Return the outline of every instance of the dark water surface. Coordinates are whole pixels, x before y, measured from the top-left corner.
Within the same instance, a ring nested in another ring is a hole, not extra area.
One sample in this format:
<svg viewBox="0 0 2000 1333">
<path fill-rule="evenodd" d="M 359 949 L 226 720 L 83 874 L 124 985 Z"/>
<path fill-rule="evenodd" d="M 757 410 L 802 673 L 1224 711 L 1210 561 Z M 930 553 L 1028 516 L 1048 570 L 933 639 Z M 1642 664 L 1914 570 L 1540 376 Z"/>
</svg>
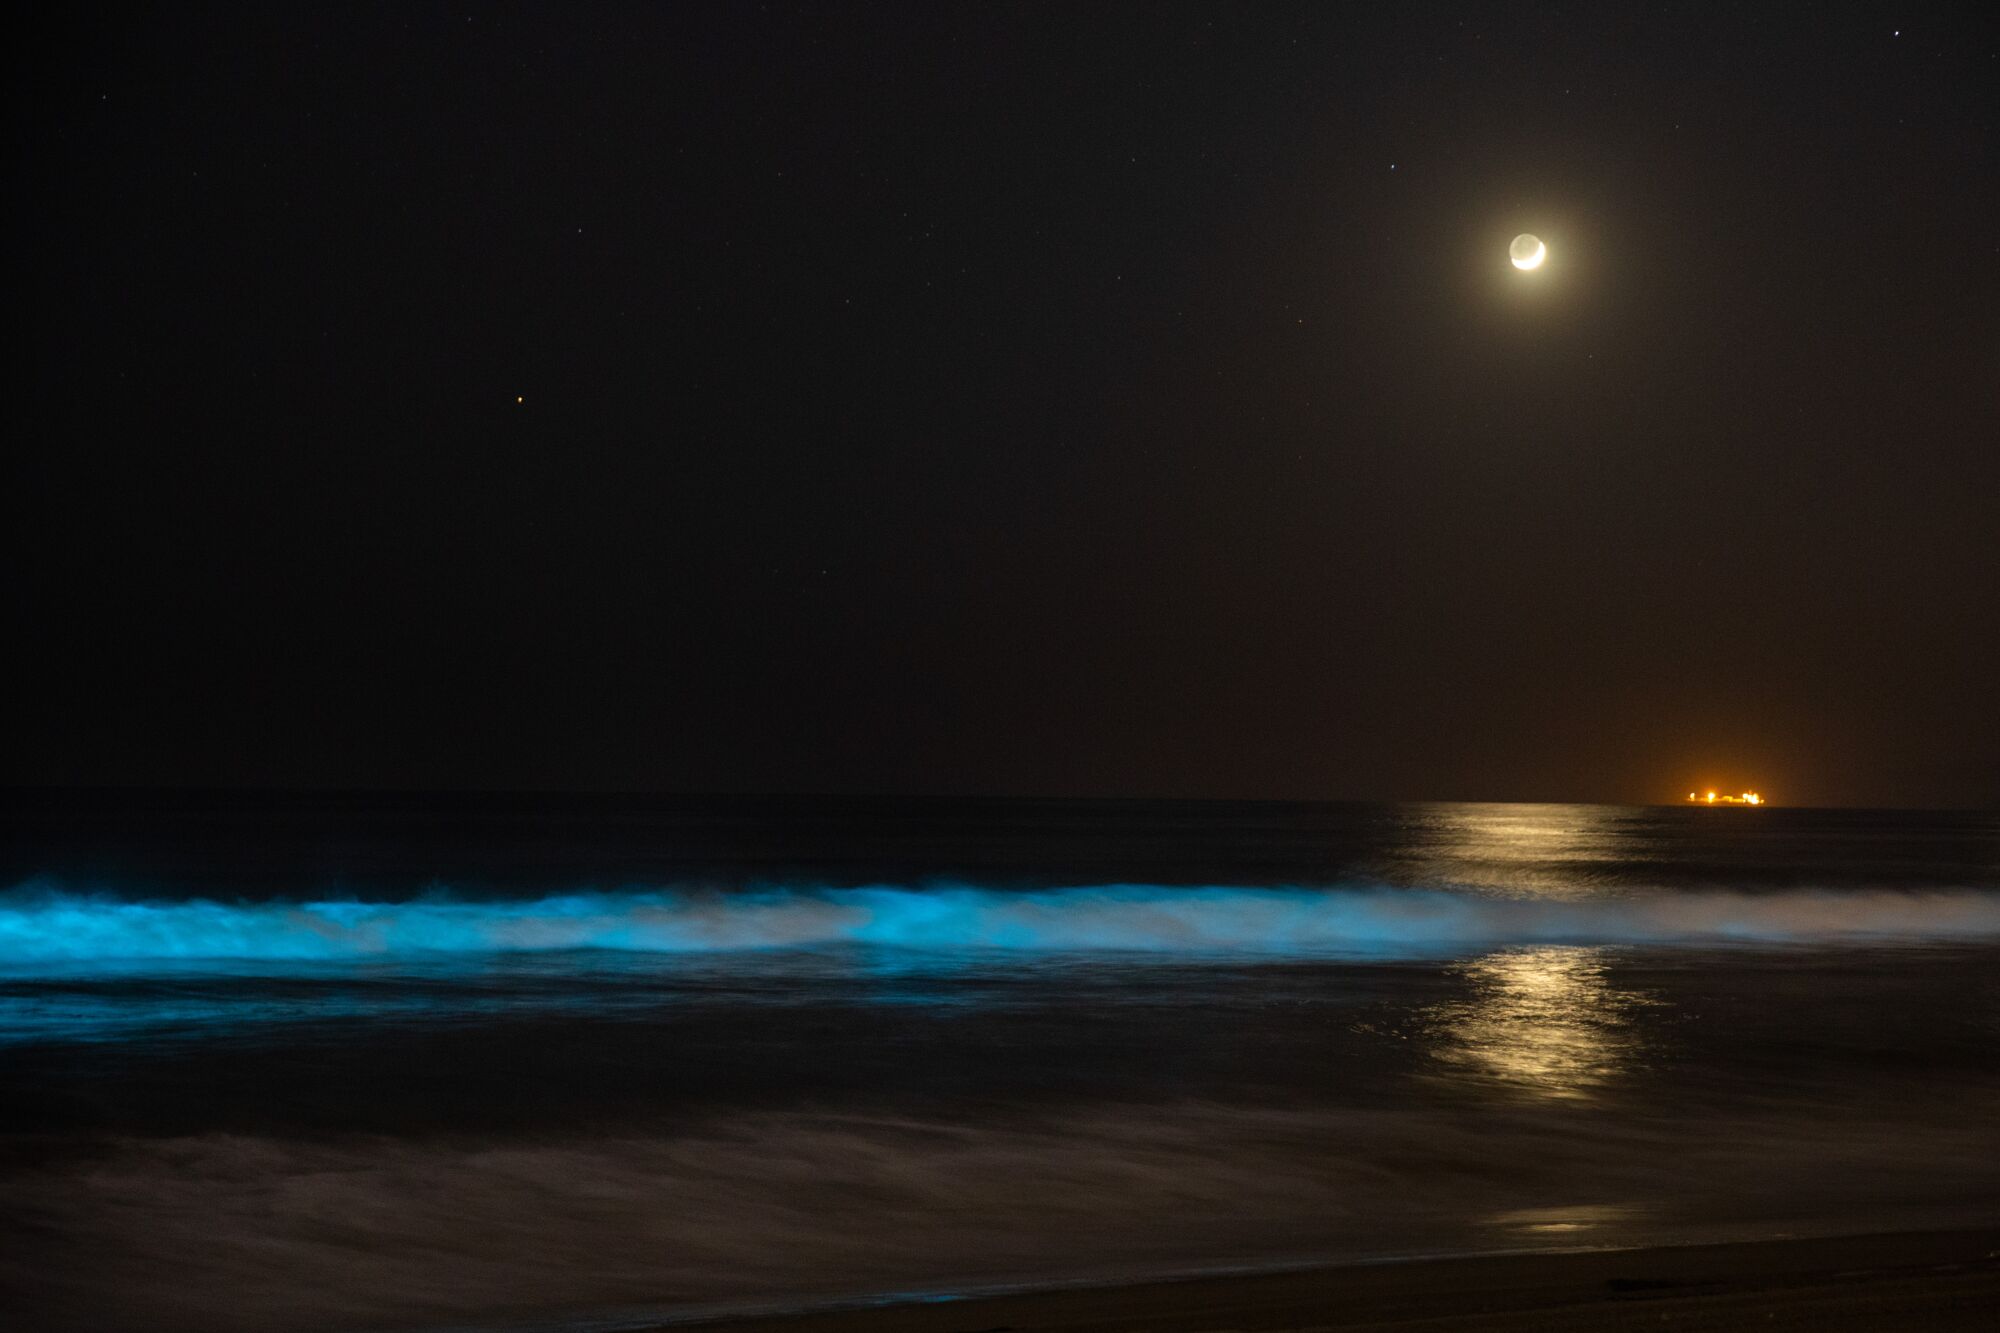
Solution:
<svg viewBox="0 0 2000 1333">
<path fill-rule="evenodd" d="M 38 1328 L 407 1328 L 589 1325 L 706 1309 L 1385 1255 L 1868 1230 L 2000 1219 L 2000 820 L 1995 815 L 1551 806 L 1366 806 L 728 800 L 64 797 L 27 794 L 0 813 L 0 1014 L 0 1284 Z"/>
</svg>

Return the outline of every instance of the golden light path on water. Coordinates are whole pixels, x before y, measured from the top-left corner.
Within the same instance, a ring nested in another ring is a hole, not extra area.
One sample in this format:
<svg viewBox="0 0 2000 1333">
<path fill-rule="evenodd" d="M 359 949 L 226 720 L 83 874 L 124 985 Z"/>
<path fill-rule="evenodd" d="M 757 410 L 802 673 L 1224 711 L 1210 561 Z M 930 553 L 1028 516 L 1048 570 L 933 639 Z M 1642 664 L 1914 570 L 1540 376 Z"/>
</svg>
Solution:
<svg viewBox="0 0 2000 1333">
<path fill-rule="evenodd" d="M 1472 1086 L 1528 1109 L 1539 1107 L 1552 1114 L 1585 1113 L 1636 1067 L 1646 1050 L 1636 1013 L 1657 1002 L 1646 993 L 1616 985 L 1610 972 L 1617 952 L 1600 946 L 1543 945 L 1501 949 L 1460 961 L 1452 970 L 1465 989 L 1459 996 L 1428 1009 L 1419 1021 L 1434 1067 L 1451 1082 Z M 1415 844 L 1391 873 L 1425 882 L 1478 886 L 1501 896 L 1548 900 L 1585 900 L 1616 889 L 1616 869 L 1632 855 L 1631 838 L 1617 809 L 1585 805 L 1470 805 L 1433 808 L 1422 823 Z M 1500 1211 L 1484 1223 L 1523 1240 L 1538 1237 L 1603 1237 L 1645 1210 L 1627 1202 L 1593 1195 L 1591 1181 L 1578 1180 L 1576 1198 L 1533 1208 Z"/>
<path fill-rule="evenodd" d="M 1461 975 L 1472 987 L 1471 997 L 1435 1007 L 1429 1015 L 1435 1057 L 1449 1067 L 1533 1100 L 1585 1100 L 1630 1067 L 1641 1046 L 1630 1021 L 1632 1011 L 1649 1003 L 1643 995 L 1614 987 L 1606 977 L 1607 950 L 1591 947 L 1547 946 L 1494 952 L 1461 965 Z"/>
<path fill-rule="evenodd" d="M 1631 841 L 1615 808 L 1585 805 L 1485 804 L 1433 807 L 1412 815 L 1409 844 L 1390 861 L 1374 868 L 1391 880 L 1403 883 L 1469 885 L 1528 897 L 1570 899 L 1591 897 L 1608 878 L 1605 872 L 1631 855 Z"/>
<path fill-rule="evenodd" d="M 1462 964 L 1459 972 L 1472 988 L 1469 998 L 1435 1007 L 1429 1015 L 1433 1057 L 1455 1077 L 1478 1084 L 1526 1107 L 1540 1106 L 1553 1113 L 1566 1106 L 1581 1114 L 1636 1066 L 1644 1046 L 1631 1019 L 1635 1010 L 1653 1003 L 1648 996 L 1614 986 L 1606 975 L 1609 951 L 1598 947 L 1546 946 L 1498 951 Z M 1556 1236 L 1601 1237 L 1648 1211 L 1635 1203 L 1602 1197 L 1592 1179 L 1571 1181 L 1578 1194 L 1570 1199 L 1528 1209 L 1501 1210 L 1483 1219 L 1487 1226 L 1523 1238 Z"/>
<path fill-rule="evenodd" d="M 1425 1023 L 1436 1058 L 1451 1069 L 1536 1100 L 1584 1098 L 1616 1077 L 1639 1050 L 1628 1016 L 1648 1000 L 1639 993 L 1618 988 L 1607 978 L 1612 951 L 1594 946 L 1549 945 L 1498 950 L 1464 961 L 1455 969 L 1470 994 L 1431 1009 Z M 1591 898 L 1609 889 L 1607 870 L 1630 857 L 1629 836 L 1621 826 L 1619 811 L 1597 805 L 1492 805 L 1434 807 L 1415 825 L 1413 846 L 1397 864 L 1383 867 L 1393 879 L 1472 886 L 1506 897 L 1569 900 Z"/>
</svg>

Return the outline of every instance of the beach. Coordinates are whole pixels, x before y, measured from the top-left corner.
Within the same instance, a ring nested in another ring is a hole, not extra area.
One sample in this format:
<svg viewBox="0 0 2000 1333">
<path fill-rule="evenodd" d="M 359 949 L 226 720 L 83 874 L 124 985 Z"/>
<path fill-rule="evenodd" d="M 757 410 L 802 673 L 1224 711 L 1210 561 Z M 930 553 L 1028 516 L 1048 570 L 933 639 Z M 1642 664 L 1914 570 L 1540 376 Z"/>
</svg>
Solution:
<svg viewBox="0 0 2000 1333">
<path fill-rule="evenodd" d="M 0 1283 L 17 1318 L 44 1330 L 606 1333 L 757 1315 L 773 1327 L 952 1329 L 1431 1327 L 1614 1327 L 1629 1316 L 1750 1320 L 1751 1326 L 1949 1328 L 1959 1305 L 1987 1306 L 1999 1219 L 2000 840 L 1990 815 L 1625 807 L 690 801 L 121 800 L 17 810 L 0 856 L 0 1233 Z"/>
<path fill-rule="evenodd" d="M 1984 1331 L 2000 1307 L 2000 1228 L 1396 1262 L 919 1302 L 675 1325 L 731 1333 L 1120 1333 L 1207 1333 L 1222 1330 L 1297 1333 L 1320 1329 L 1500 1333 L 1671 1328 L 1709 1333 L 1753 1329 Z"/>
</svg>

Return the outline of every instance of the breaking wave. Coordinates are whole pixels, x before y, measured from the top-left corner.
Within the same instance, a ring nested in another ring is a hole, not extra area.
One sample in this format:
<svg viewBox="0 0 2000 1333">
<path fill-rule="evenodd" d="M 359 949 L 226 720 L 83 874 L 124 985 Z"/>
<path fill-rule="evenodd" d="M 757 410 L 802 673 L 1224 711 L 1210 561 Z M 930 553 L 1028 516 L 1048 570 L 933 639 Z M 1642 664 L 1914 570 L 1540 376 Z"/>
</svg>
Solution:
<svg viewBox="0 0 2000 1333">
<path fill-rule="evenodd" d="M 1277 956 L 1427 957 L 1499 946 L 1537 944 L 1801 944 L 1882 941 L 1934 942 L 2000 937 L 2000 893 L 1973 890 L 1893 891 L 1679 892 L 1591 898 L 1506 897 L 1449 890 L 1176 888 L 1118 884 L 1021 893 L 972 887 L 801 888 L 730 894 L 674 889 L 568 893 L 514 901 L 477 900 L 440 893 L 402 901 L 227 902 L 209 899 L 132 901 L 29 884 L 0 895 L 0 965 L 112 959 L 332 960 L 460 953 L 602 949 L 676 954 L 849 946 L 1038 952 L 1127 950 L 1159 955 L 1241 953 Z"/>
</svg>

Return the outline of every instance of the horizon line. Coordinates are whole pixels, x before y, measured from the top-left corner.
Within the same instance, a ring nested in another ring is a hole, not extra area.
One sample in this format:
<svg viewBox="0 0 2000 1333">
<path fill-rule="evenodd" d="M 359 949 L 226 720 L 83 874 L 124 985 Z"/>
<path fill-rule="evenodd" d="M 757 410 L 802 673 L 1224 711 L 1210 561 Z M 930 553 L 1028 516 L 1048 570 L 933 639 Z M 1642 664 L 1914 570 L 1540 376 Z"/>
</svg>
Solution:
<svg viewBox="0 0 2000 1333">
<path fill-rule="evenodd" d="M 491 786 L 483 787 L 406 786 L 168 784 L 156 783 L 77 784 L 0 783 L 0 803 L 26 798 L 180 797 L 185 798 L 379 798 L 593 800 L 660 803 L 717 801 L 888 802 L 917 804 L 1046 803 L 1121 805 L 1247 806 L 1464 805 L 1521 806 L 1589 806 L 1630 809 L 1711 808 L 1708 802 L 1692 802 L 1683 797 L 1654 800 L 1447 797 L 1106 795 L 1101 793 L 933 792 L 881 789 L 838 791 L 784 788 L 759 790 L 731 788 L 709 790 L 584 787 Z M 1734 809 L 1817 811 L 1973 813 L 2000 813 L 2000 802 L 1983 805 L 1796 804 L 1767 799 L 1754 807 L 1730 806 Z"/>
</svg>

